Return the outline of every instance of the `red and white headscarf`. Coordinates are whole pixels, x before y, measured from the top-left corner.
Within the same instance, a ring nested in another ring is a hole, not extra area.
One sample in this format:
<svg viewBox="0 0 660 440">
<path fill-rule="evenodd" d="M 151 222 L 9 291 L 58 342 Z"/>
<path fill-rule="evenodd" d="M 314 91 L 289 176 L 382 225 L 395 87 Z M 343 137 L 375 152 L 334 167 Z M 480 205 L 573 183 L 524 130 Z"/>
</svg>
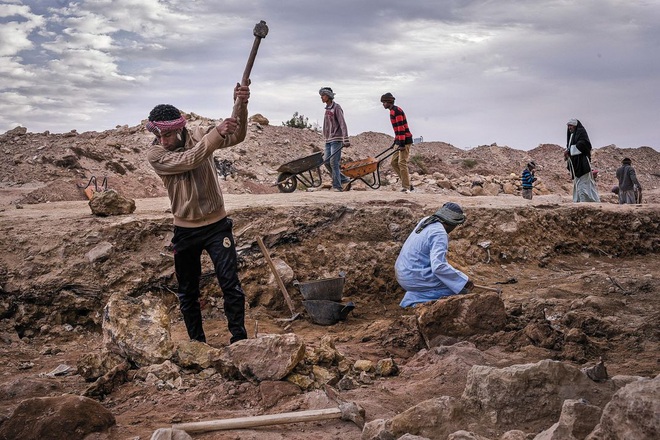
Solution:
<svg viewBox="0 0 660 440">
<path fill-rule="evenodd" d="M 186 124 L 186 120 L 182 114 L 180 117 L 174 120 L 166 121 L 148 121 L 145 128 L 157 136 L 161 136 L 161 134 L 167 132 L 184 128 Z"/>
</svg>

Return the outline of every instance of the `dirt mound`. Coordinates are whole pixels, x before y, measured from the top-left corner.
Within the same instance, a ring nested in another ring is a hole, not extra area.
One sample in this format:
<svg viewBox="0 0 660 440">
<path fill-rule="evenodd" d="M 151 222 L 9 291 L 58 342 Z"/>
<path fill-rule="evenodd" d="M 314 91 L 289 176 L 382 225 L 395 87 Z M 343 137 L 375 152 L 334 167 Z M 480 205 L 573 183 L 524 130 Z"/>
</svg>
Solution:
<svg viewBox="0 0 660 440">
<path fill-rule="evenodd" d="M 356 361 L 393 359 L 400 375 L 384 378 L 365 373 L 347 382 L 341 396 L 365 406 L 368 420 L 393 417 L 423 400 L 443 396 L 460 397 L 472 365 L 506 366 L 552 359 L 582 367 L 604 360 L 610 375 L 656 376 L 660 349 L 657 256 L 660 250 L 657 183 L 658 153 L 650 148 L 623 150 L 610 146 L 595 151 L 594 162 L 601 171 L 600 194 L 609 192 L 610 178 L 623 156 L 631 157 L 650 202 L 636 207 L 608 203 L 576 205 L 570 202 L 570 187 L 559 145 L 541 145 L 528 153 L 490 144 L 466 152 L 441 142 L 415 144 L 411 164 L 417 192 L 403 195 L 396 190 L 388 164 L 383 164 L 383 187 L 375 191 L 356 184 L 357 190 L 338 194 L 327 191 L 279 193 L 274 185 L 279 165 L 321 150 L 322 138 L 315 131 L 251 124 L 245 143 L 217 153 L 226 203 L 234 224 L 242 282 L 248 301 L 246 324 L 249 335 L 295 333 L 312 349 L 329 337 L 350 366 Z M 140 125 L 95 133 L 35 134 L 15 129 L 0 136 L 3 154 L 0 169 L 0 371 L 7 379 L 1 384 L 0 425 L 26 398 L 81 394 L 91 385 L 74 370 L 81 358 L 100 354 L 103 307 L 114 292 L 134 297 L 149 294 L 159 298 L 168 306 L 173 341 L 185 341 L 187 336 L 178 311 L 172 258 L 168 250 L 172 222 L 162 184 L 144 160 L 144 151 L 153 138 Z M 403 294 L 392 269 L 401 245 L 418 219 L 434 211 L 443 201 L 458 201 L 467 213 L 468 222 L 452 233 L 449 259 L 480 284 L 502 288 L 503 320 L 487 331 L 435 338 L 444 345 L 430 349 L 420 333 L 417 312 L 397 306 Z M 282 391 L 276 385 L 229 380 L 211 371 L 182 371 L 177 383 L 145 379 L 147 372 L 130 369 L 124 382 L 98 399 L 118 423 L 99 439 L 149 438 L 154 430 L 176 423 L 327 407 L 328 399 L 320 390 Z M 348 319 L 332 326 L 314 325 L 304 313 L 301 294 L 292 283 L 286 286 L 302 318 L 285 323 L 290 313 L 256 242 L 262 236 L 273 258 L 285 261 L 299 282 L 347 274 L 343 300 L 356 304 Z M 356 426 L 338 420 L 232 432 L 232 439 L 267 438 L 305 439 L 361 438 Z M 549 192 L 528 201 L 514 194 L 468 196 L 461 193 L 466 186 L 509 181 L 530 159 L 539 164 L 538 175 Z M 136 211 L 128 216 L 94 217 L 80 188 L 91 176 L 108 177 L 108 186 L 136 200 Z M 202 279 L 205 329 L 211 346 L 225 346 L 229 338 L 219 290 L 208 259 L 204 259 Z M 352 146 L 343 153 L 347 161 L 376 155 L 392 144 L 390 135 L 364 132 L 351 138 Z M 557 421 L 538 420 L 531 435 Z M 102 245 L 105 257 L 95 260 L 92 251 Z M 208 123 L 206 119 L 191 114 L 191 123 Z M 449 180 L 448 189 L 437 185 Z"/>
<path fill-rule="evenodd" d="M 20 127 L 0 135 L 0 144 L 4 155 L 0 161 L 2 205 L 10 202 L 22 204 L 61 201 L 86 200 L 80 187 L 86 186 L 94 175 L 100 185 L 105 177 L 109 187 L 130 198 L 160 197 L 166 195 L 160 180 L 146 161 L 144 152 L 154 138 L 141 124 L 133 127 L 124 126 L 102 132 L 32 133 Z M 421 190 L 450 195 L 457 194 L 461 179 L 469 184 L 482 182 L 486 176 L 519 184 L 519 173 L 531 159 L 538 164 L 537 176 L 545 194 L 569 195 L 572 187 L 562 154 L 562 148 L 556 145 L 543 144 L 527 152 L 496 145 L 482 146 L 466 151 L 442 142 L 422 142 L 413 147 L 410 162 L 413 184 Z M 277 170 L 281 165 L 323 150 L 322 134 L 314 130 L 265 125 L 251 122 L 245 143 L 216 152 L 225 192 L 260 194 L 276 192 Z M 614 146 L 595 149 L 593 156 L 594 167 L 600 170 L 598 190 L 608 198 L 612 185 L 616 182 L 615 172 L 623 157 L 631 157 L 648 201 L 656 201 L 660 172 L 657 165 L 660 161 L 660 153 L 648 147 L 633 149 L 620 149 Z M 343 151 L 343 161 L 353 161 L 376 156 L 392 145 L 392 137 L 383 133 L 366 132 L 351 137 L 351 146 Z M 396 178 L 386 160 L 380 167 L 384 190 L 395 189 Z M 190 125 L 214 124 L 212 120 L 191 113 L 188 117 Z M 436 182 L 445 179 L 452 181 L 454 185 L 441 187 Z M 324 174 L 324 180 L 328 182 L 328 175 Z"/>
</svg>

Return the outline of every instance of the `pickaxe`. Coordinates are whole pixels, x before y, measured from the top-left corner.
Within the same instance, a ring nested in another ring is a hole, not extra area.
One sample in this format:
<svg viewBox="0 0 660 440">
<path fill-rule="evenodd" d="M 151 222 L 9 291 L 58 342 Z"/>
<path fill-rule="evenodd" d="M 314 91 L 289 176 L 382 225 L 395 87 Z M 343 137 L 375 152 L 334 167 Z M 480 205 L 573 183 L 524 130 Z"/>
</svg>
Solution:
<svg viewBox="0 0 660 440">
<path fill-rule="evenodd" d="M 253 32 L 255 38 L 243 75 L 241 82 L 241 86 L 248 86 L 250 82 L 250 75 L 257 53 L 261 39 L 265 38 L 269 30 L 265 21 L 262 20 L 255 25 Z M 240 100 L 235 100 L 231 117 L 236 118 L 241 104 Z"/>
<path fill-rule="evenodd" d="M 348 402 L 344 403 L 340 403 L 338 407 L 322 409 L 301 411 L 276 414 L 244 417 L 185 423 L 172 425 L 172 430 L 180 430 L 191 433 L 248 428 L 289 423 L 337 419 L 352 421 L 361 429 L 364 427 L 364 409 L 354 402 Z"/>
</svg>

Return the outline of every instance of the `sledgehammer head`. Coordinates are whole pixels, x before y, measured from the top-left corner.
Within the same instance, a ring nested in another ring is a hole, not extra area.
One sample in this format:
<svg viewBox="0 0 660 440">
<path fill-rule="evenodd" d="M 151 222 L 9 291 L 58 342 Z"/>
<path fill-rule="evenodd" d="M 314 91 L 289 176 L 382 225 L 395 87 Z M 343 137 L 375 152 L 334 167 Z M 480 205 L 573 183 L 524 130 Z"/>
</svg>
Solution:
<svg viewBox="0 0 660 440">
<path fill-rule="evenodd" d="M 254 36 L 260 38 L 264 38 L 267 36 L 268 32 L 268 26 L 267 26 L 265 21 L 261 20 L 260 23 L 257 23 L 254 28 L 253 33 Z"/>
<path fill-rule="evenodd" d="M 360 429 L 364 429 L 365 419 L 365 410 L 361 406 L 354 402 L 344 402 L 339 404 L 339 408 L 341 411 L 341 420 L 350 421 L 354 422 Z"/>
</svg>

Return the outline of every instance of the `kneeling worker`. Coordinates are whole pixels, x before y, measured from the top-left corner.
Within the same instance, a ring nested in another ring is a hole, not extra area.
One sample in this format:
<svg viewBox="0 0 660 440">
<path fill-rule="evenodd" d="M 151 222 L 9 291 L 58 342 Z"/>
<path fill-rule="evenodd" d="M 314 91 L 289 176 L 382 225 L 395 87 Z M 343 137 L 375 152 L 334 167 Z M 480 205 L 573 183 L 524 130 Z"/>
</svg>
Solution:
<svg viewBox="0 0 660 440">
<path fill-rule="evenodd" d="M 468 293 L 473 289 L 474 285 L 465 274 L 451 266 L 446 259 L 446 254 L 448 250 L 448 235 L 455 227 L 464 223 L 466 219 L 461 207 L 457 203 L 447 202 L 432 215 L 422 219 L 416 226 L 405 242 L 395 263 L 395 271 L 398 284 L 407 291 L 399 306 L 403 308 L 449 296 Z"/>
</svg>

